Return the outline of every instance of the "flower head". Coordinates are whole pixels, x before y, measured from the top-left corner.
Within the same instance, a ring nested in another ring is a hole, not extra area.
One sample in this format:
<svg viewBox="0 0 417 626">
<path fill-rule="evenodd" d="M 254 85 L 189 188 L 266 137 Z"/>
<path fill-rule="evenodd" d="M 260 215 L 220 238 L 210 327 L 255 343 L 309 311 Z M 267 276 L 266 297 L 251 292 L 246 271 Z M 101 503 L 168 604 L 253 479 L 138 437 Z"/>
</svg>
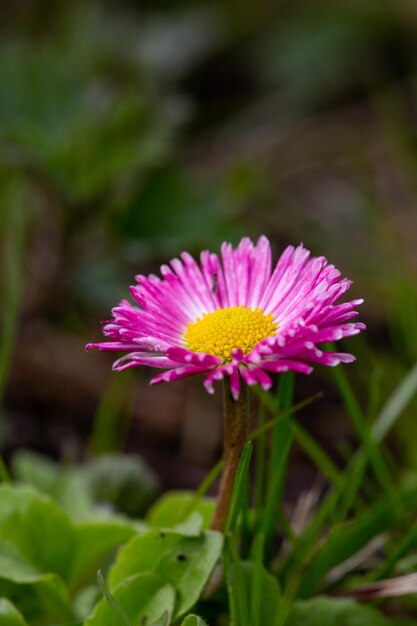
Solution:
<svg viewBox="0 0 417 626">
<path fill-rule="evenodd" d="M 243 238 L 235 250 L 225 242 L 221 248 L 221 258 L 208 251 L 202 251 L 199 264 L 186 252 L 161 268 L 162 279 L 154 275 L 136 277 L 137 285 L 131 287 L 131 295 L 139 306 L 134 306 L 125 300 L 112 311 L 113 319 L 105 325 L 103 331 L 110 341 L 88 344 L 87 348 L 127 352 L 112 366 L 116 370 L 145 365 L 166 370 L 152 379 L 150 383 L 169 382 L 200 373 L 205 375 L 204 386 L 212 394 L 214 382 L 229 377 L 232 394 L 238 399 L 242 380 L 249 385 L 259 384 L 268 390 L 272 383 L 269 373 L 292 371 L 310 374 L 313 364 L 334 365 L 355 360 L 351 354 L 323 351 L 317 345 L 356 334 L 365 328 L 364 324 L 348 321 L 358 314 L 354 309 L 363 300 L 355 300 L 340 304 L 335 304 L 352 283 L 341 277 L 340 272 L 323 257 L 314 257 L 301 245 L 296 248 L 288 246 L 272 270 L 270 242 L 263 235 L 255 246 L 249 238 Z"/>
</svg>

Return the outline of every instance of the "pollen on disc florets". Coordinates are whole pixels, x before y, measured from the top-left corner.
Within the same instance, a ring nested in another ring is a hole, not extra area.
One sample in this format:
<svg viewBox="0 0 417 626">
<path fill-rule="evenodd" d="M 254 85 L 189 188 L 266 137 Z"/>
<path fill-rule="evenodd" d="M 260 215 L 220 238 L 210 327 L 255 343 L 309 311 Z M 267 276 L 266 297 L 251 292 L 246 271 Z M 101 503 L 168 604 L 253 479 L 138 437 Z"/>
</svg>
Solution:
<svg viewBox="0 0 417 626">
<path fill-rule="evenodd" d="M 194 352 L 202 352 L 217 356 L 226 361 L 231 361 L 233 350 L 239 348 L 247 355 L 260 341 L 270 336 L 274 336 L 278 327 L 271 314 L 265 314 L 261 308 L 251 309 L 242 305 L 220 309 L 209 313 L 205 313 L 195 321 L 188 324 L 183 336 L 188 349 Z"/>
</svg>

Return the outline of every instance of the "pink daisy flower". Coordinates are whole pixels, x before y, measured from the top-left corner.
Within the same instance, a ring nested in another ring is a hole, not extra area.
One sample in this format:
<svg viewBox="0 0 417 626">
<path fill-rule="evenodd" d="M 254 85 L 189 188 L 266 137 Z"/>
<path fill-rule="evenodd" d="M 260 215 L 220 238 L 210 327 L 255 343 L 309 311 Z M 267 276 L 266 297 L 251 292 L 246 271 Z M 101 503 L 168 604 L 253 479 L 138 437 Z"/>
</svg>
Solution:
<svg viewBox="0 0 417 626">
<path fill-rule="evenodd" d="M 301 245 L 287 247 L 273 269 L 270 242 L 262 235 L 255 246 L 248 237 L 242 239 L 236 249 L 226 242 L 221 246 L 221 258 L 208 251 L 202 251 L 199 265 L 187 251 L 161 268 L 162 279 L 154 275 L 136 277 L 137 283 L 129 289 L 138 306 L 133 306 L 126 300 L 112 310 L 113 319 L 102 328 L 109 341 L 88 344 L 87 348 L 128 352 L 114 363 L 113 369 L 118 370 L 144 365 L 166 370 L 152 379 L 151 384 L 170 382 L 197 374 L 205 375 L 204 384 L 208 392 L 214 393 L 214 382 L 229 377 L 231 390 L 235 400 L 239 397 L 242 380 L 249 385 L 259 384 L 265 391 L 273 385 L 269 374 L 293 371 L 309 375 L 315 363 L 333 366 L 354 361 L 354 356 L 345 353 L 324 351 L 317 345 L 357 334 L 366 327 L 363 323 L 349 321 L 358 314 L 354 309 L 364 300 L 355 300 L 340 304 L 335 304 L 351 285 L 351 281 L 341 277 L 340 272 L 323 257 L 310 257 L 310 252 Z"/>
</svg>

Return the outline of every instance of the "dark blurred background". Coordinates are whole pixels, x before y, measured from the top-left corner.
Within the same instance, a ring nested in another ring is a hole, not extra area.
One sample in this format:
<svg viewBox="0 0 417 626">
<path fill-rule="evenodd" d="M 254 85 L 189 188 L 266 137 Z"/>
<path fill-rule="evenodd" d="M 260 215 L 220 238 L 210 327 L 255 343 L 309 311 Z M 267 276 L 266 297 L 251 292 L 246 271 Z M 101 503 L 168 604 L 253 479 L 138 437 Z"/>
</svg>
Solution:
<svg viewBox="0 0 417 626">
<path fill-rule="evenodd" d="M 91 1 L 2 0 L 0 7 L 0 202 L 1 253 L 0 442 L 6 461 L 18 448 L 27 447 L 56 459 L 82 459 L 94 453 L 116 450 L 142 453 L 160 477 L 163 488 L 196 486 L 221 453 L 221 392 L 212 398 L 203 391 L 201 379 L 148 388 L 149 370 L 111 374 L 112 354 L 84 353 L 85 342 L 101 340 L 100 322 L 127 292 L 135 274 L 158 271 L 159 265 L 185 249 L 194 254 L 207 247 L 217 250 L 221 242 L 264 233 L 272 240 L 276 258 L 286 244 L 302 242 L 316 254 L 324 254 L 355 282 L 349 295 L 367 299 L 360 316 L 368 325 L 367 335 L 351 340 L 343 348 L 358 354 L 358 363 L 345 369 L 370 420 L 417 359 L 417 9 L 415 0 L 287 1 Z M 304 411 L 300 419 L 339 462 L 355 438 L 329 371 L 322 369 L 296 383 L 297 400 L 321 390 L 325 397 Z M 391 446 L 406 467 L 417 470 L 417 425 L 414 405 L 398 424 Z M 288 491 L 294 495 L 314 480 L 312 467 L 297 448 L 293 454 Z"/>
</svg>

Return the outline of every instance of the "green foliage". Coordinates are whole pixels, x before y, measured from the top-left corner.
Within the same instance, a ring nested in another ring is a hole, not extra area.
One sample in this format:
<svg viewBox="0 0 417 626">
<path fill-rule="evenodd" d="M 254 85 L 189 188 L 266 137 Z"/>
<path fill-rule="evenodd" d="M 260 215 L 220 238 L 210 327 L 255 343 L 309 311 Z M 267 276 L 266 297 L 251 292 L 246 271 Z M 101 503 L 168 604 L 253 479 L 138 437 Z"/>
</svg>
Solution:
<svg viewBox="0 0 417 626">
<path fill-rule="evenodd" d="M 38 573 L 51 572 L 62 578 L 66 577 L 70 557 L 73 551 L 74 541 L 74 529 L 67 515 L 63 512 L 50 500 L 39 496 L 34 490 L 23 488 L 14 488 L 10 486 L 1 486 L 0 491 L 0 525 L 1 541 L 6 545 L 6 554 L 10 545 L 21 554 L 26 564 L 34 564 Z M 27 582 L 25 575 L 18 571 L 2 569 L 1 577 L 19 582 Z M 49 541 L 44 541 L 47 536 Z"/>
<path fill-rule="evenodd" d="M 151 573 L 140 573 L 127 578 L 113 589 L 111 594 L 123 610 L 129 620 L 128 624 L 153 624 L 166 612 L 169 618 L 173 613 L 175 601 L 175 590 L 173 586 L 166 583 L 162 577 Z M 117 626 L 126 626 L 126 621 L 124 617 L 111 602 L 104 598 L 96 607 L 93 613 L 85 622 L 85 626 L 103 626 L 108 623 Z"/>
<path fill-rule="evenodd" d="M 333 599 L 325 597 L 318 597 L 305 601 L 296 602 L 290 613 L 286 626 L 341 626 L 361 626 L 366 624 L 366 626 L 388 626 L 391 622 L 383 617 L 378 611 L 370 607 L 357 604 L 350 600 Z"/>
<path fill-rule="evenodd" d="M 168 626 L 169 622 L 169 615 L 166 611 L 152 626 Z"/>
<path fill-rule="evenodd" d="M 244 561 L 240 561 L 232 566 L 230 573 L 229 585 L 230 591 L 232 622 L 234 626 L 261 626 L 266 623 L 272 626 L 277 626 L 279 618 L 283 611 L 283 602 L 280 587 L 276 578 L 266 571 L 262 565 Z"/>
<path fill-rule="evenodd" d="M 212 500 L 200 499 L 196 504 L 189 494 L 172 494 L 164 497 L 149 516 L 154 526 L 160 523 L 164 530 L 155 529 L 144 532 L 143 525 L 137 521 L 124 519 L 120 516 L 98 514 L 92 507 L 83 519 L 73 518 L 53 500 L 33 487 L 6 485 L 0 486 L 0 594 L 13 599 L 17 607 L 29 622 L 43 625 L 63 618 L 70 622 L 91 612 L 86 624 L 101 624 L 110 618 L 113 623 L 123 623 L 123 610 L 134 625 L 147 616 L 151 623 L 162 618 L 162 614 L 181 616 L 196 603 L 221 553 L 222 537 L 219 533 L 203 530 L 212 515 L 213 505 Z M 24 453 L 17 458 L 14 465 L 15 472 L 60 497 L 59 488 L 66 490 L 68 483 L 62 479 L 54 465 L 37 456 Z M 108 598 L 103 600 L 93 609 L 97 599 L 97 588 L 91 585 L 100 564 L 104 565 L 120 544 L 126 544 L 111 567 L 109 579 L 111 586 Z M 192 503 L 193 509 L 186 518 L 177 506 L 180 502 L 186 515 Z M 118 605 L 122 608 L 119 614 L 114 609 Z M 112 457 L 111 465 L 114 469 L 115 461 Z M 142 541 L 138 531 L 144 533 Z M 106 471 L 100 475 L 105 480 Z"/>
<path fill-rule="evenodd" d="M 56 481 L 57 469 L 56 463 L 45 457 L 28 450 L 22 450 L 18 451 L 13 457 L 12 462 L 12 471 L 15 478 L 20 482 L 32 485 L 41 491 L 47 494 L 51 494 L 54 489 Z"/>
<path fill-rule="evenodd" d="M 195 615 L 189 615 L 182 621 L 181 626 L 207 626 L 205 622 L 199 617 Z"/>
<path fill-rule="evenodd" d="M 112 550 L 135 534 L 134 524 L 109 517 L 93 522 L 75 523 L 54 501 L 31 488 L 2 485 L 0 491 L 0 594 L 11 598 L 27 620 L 47 624 L 53 620 L 74 619 L 75 612 L 71 600 L 76 591 L 93 580 L 97 568 Z"/>
<path fill-rule="evenodd" d="M 0 580 L 0 595 L 8 598 L 12 598 L 13 602 L 29 624 L 38 624 L 42 626 L 47 626 L 54 622 L 58 623 L 63 620 L 72 622 L 76 617 L 72 608 L 67 588 L 61 579 L 53 574 L 38 574 L 27 579 L 13 580 L 13 574 L 7 579 L 3 570 Z"/>
<path fill-rule="evenodd" d="M 11 602 L 4 598 L 0 598 L 0 626 L 26 626 L 26 622 L 21 614 Z"/>
<path fill-rule="evenodd" d="M 103 515 L 94 505 L 104 482 L 107 492 L 122 493 L 121 484 L 133 487 L 142 475 L 141 465 L 123 461 L 118 469 L 119 456 L 102 457 L 79 468 L 59 468 L 32 454 L 22 453 L 14 460 L 14 474 L 52 494 L 68 510 L 63 510 L 57 502 L 33 488 L 5 484 L 0 489 L 0 594 L 11 600 L 29 624 L 44 624 L 65 616 L 66 620 L 86 619 L 86 626 L 110 623 L 138 626 L 146 617 L 146 622 L 166 625 L 184 616 L 184 626 L 205 625 L 201 618 L 185 614 L 199 601 L 203 608 L 202 593 L 223 553 L 223 570 L 229 596 L 229 608 L 233 626 L 261 626 L 264 622 L 277 626 L 294 626 L 311 623 L 358 625 L 363 622 L 383 626 L 390 623 L 378 610 L 347 600 L 335 600 L 322 595 L 327 589 L 343 591 L 395 571 L 398 563 L 415 550 L 415 528 L 412 521 L 417 499 L 417 483 L 400 484 L 391 497 L 374 473 L 387 462 L 383 452 L 383 438 L 416 392 L 413 369 L 382 407 L 372 424 L 368 424 L 346 378 L 338 378 L 339 389 L 355 424 L 362 444 L 341 473 L 317 442 L 293 420 L 291 377 L 283 378 L 276 398 L 259 394 L 264 413 L 263 424 L 251 434 L 266 452 L 262 438 L 269 429 L 272 433 L 268 472 L 273 478 L 267 481 L 266 466 L 256 481 L 255 509 L 249 498 L 252 443 L 246 443 L 237 472 L 225 541 L 220 533 L 208 530 L 214 509 L 214 501 L 203 496 L 207 480 L 196 493 L 176 492 L 165 494 L 147 513 L 147 524 L 115 515 Z M 295 534 L 280 504 L 285 475 L 286 462 L 293 436 L 328 479 L 330 488 L 303 528 Z M 367 563 L 367 552 L 376 540 L 389 559 L 377 570 Z M 100 573 L 99 583 L 105 597 L 99 600 L 94 579 L 97 568 L 110 564 L 107 585 Z M 275 534 L 279 525 L 289 549 L 282 553 Z M 71 513 L 71 494 L 82 483 L 81 498 L 72 500 L 76 514 Z M 106 498 L 117 503 L 117 495 Z"/>
<path fill-rule="evenodd" d="M 18 610 L 29 625 L 42 626 L 64 619 L 68 621 L 85 620 L 85 626 L 100 626 L 109 623 L 138 626 L 144 622 L 166 626 L 184 616 L 183 626 L 205 626 L 202 618 L 186 614 L 195 605 L 207 608 L 202 591 L 214 584 L 227 587 L 232 626 L 261 626 L 264 622 L 277 626 L 294 626 L 309 623 L 353 625 L 364 623 L 386 626 L 391 622 L 377 610 L 348 600 L 335 600 L 322 595 L 328 590 L 343 592 L 397 571 L 398 564 L 414 554 L 416 531 L 413 517 L 417 501 L 417 484 L 414 479 L 398 485 L 394 493 L 387 491 L 375 473 L 387 463 L 382 442 L 390 427 L 398 420 L 415 393 L 415 374 L 413 369 L 382 407 L 372 424 L 367 422 L 346 378 L 338 378 L 339 389 L 355 424 L 362 445 L 341 472 L 318 443 L 293 420 L 299 405 L 292 406 L 292 378 L 283 377 L 276 397 L 259 394 L 264 421 L 251 435 L 267 451 L 265 433 L 272 432 L 268 463 L 257 478 L 254 508 L 250 498 L 250 467 L 252 443 L 248 441 L 240 459 L 225 537 L 209 529 L 215 501 L 202 495 L 217 472 L 217 467 L 196 493 L 168 492 L 148 512 L 146 522 L 99 511 L 99 501 L 122 502 L 141 480 L 144 473 L 141 465 L 126 458 L 118 468 L 119 456 L 102 457 L 79 467 L 60 468 L 33 454 L 21 453 L 14 459 L 13 471 L 22 481 L 31 482 L 55 498 L 40 493 L 38 488 L 8 484 L 0 485 L 0 595 L 9 600 L 4 612 L 12 626 L 20 619 Z M 288 455 L 293 437 L 329 480 L 329 489 L 303 526 L 295 533 L 280 503 Z M 105 597 L 100 600 L 94 578 L 98 567 L 108 568 L 108 586 L 100 572 L 99 583 Z M 375 569 L 373 544 L 376 540 L 388 560 Z M 276 528 L 282 528 L 283 551 L 276 537 Z M 223 553 L 223 569 L 213 573 Z M 267 481 L 266 467 L 272 479 Z"/>
<path fill-rule="evenodd" d="M 107 454 L 93 459 L 86 466 L 82 476 L 89 484 L 93 499 L 99 503 L 110 503 L 115 509 L 133 517 L 142 517 L 156 498 L 158 491 L 158 482 L 154 474 L 143 460 L 138 456 L 128 456 L 117 454 Z"/>
<path fill-rule="evenodd" d="M 174 618 L 181 616 L 196 603 L 221 553 L 222 545 L 222 534 L 212 531 L 204 531 L 198 536 L 186 536 L 174 531 L 153 529 L 141 536 L 131 539 L 120 551 L 116 560 L 109 573 L 109 585 L 111 590 L 131 576 L 140 573 L 154 573 L 161 577 L 165 583 L 170 584 L 176 589 L 177 595 L 174 613 Z"/>
<path fill-rule="evenodd" d="M 325 541 L 304 571 L 299 593 L 301 597 L 313 595 L 321 586 L 325 575 L 338 565 L 357 553 L 374 538 L 393 527 L 395 520 L 395 512 L 391 508 L 390 504 L 384 501 L 381 505 L 373 507 L 368 511 L 364 512 L 358 520 L 349 522 L 344 525 L 334 527 Z"/>
<path fill-rule="evenodd" d="M 113 191 L 117 181 L 159 161 L 166 152 L 170 137 L 176 125 L 174 120 L 167 117 L 159 104 L 153 97 L 151 87 L 140 67 L 132 68 L 130 80 L 116 82 L 113 76 L 110 60 L 112 54 L 109 33 L 95 11 L 79 11 L 68 24 L 68 31 L 36 42 L 26 41 L 2 42 L 2 59 L 0 98 L 2 104 L 0 132 L 5 139 L 19 148 L 21 159 L 46 172 L 52 184 L 63 191 L 70 201 L 87 201 L 104 190 Z M 93 91 L 92 86 L 100 61 L 102 66 L 100 83 Z M 106 153 L 106 160 L 99 157 Z M 79 27 L 79 18 L 84 27 Z M 112 53 L 117 54 L 117 46 Z"/>
<path fill-rule="evenodd" d="M 372 579 L 376 545 L 390 556 L 386 568 L 382 565 L 378 578 L 394 571 L 406 552 L 415 550 L 415 528 L 413 515 L 416 503 L 417 486 L 415 478 L 390 490 L 393 478 L 391 474 L 381 481 L 381 474 L 375 476 L 377 471 L 384 471 L 386 460 L 382 441 L 388 430 L 401 416 L 415 393 L 415 375 L 413 369 L 387 401 L 371 425 L 365 421 L 360 407 L 346 378 L 339 378 L 340 390 L 359 435 L 361 446 L 348 462 L 342 473 L 318 443 L 308 435 L 285 409 L 292 399 L 285 399 L 288 388 L 284 377 L 275 401 L 270 395 L 259 394 L 262 407 L 271 413 L 271 421 L 274 437 L 270 451 L 271 467 L 265 489 L 259 477 L 256 482 L 255 510 L 246 515 L 249 525 L 246 529 L 237 528 L 234 536 L 228 537 L 231 560 L 225 554 L 225 563 L 229 576 L 229 595 L 234 625 L 245 626 L 266 622 L 260 611 L 268 600 L 260 600 L 266 564 L 271 568 L 282 584 L 282 591 L 278 588 L 271 595 L 279 607 L 276 611 L 276 624 L 301 624 L 365 623 L 390 624 L 377 610 L 358 605 L 352 601 L 339 601 L 318 597 L 304 604 L 296 599 L 321 594 L 325 589 L 342 590 Z M 295 533 L 280 505 L 280 486 L 285 479 L 285 460 L 293 436 L 317 467 L 328 477 L 330 485 L 319 506 L 315 507 L 301 529 Z M 265 413 L 261 427 L 251 435 L 261 442 L 261 450 L 266 450 L 261 438 L 268 427 Z M 276 544 L 276 527 L 281 529 L 287 548 L 282 555 Z M 269 608 L 269 623 L 273 623 L 274 610 Z M 248 551 L 245 547 L 252 536 L 252 548 Z M 269 585 L 277 585 L 277 579 L 273 578 Z M 236 483 L 235 498 L 240 493 Z M 244 499 L 240 499 L 240 506 L 246 506 Z M 252 581 L 248 583 L 248 570 Z M 410 529 L 406 536 L 403 529 Z"/>
<path fill-rule="evenodd" d="M 70 587 L 74 588 L 78 587 L 80 583 L 92 580 L 96 570 L 97 564 L 103 561 L 105 556 L 117 546 L 127 542 L 137 529 L 136 526 L 121 520 L 109 518 L 107 521 L 106 519 L 79 523 L 76 527 L 76 535 L 74 548 L 74 552 L 70 561 L 70 569 L 68 573 L 68 580 Z"/>
<path fill-rule="evenodd" d="M 152 471 L 139 456 L 129 456 L 114 454 L 106 454 L 90 460 L 82 465 L 74 465 L 62 466 L 28 450 L 20 450 L 12 459 L 13 474 L 21 483 L 31 484 L 56 499 L 72 518 L 82 521 L 96 515 L 98 509 L 104 505 L 132 517 L 139 517 L 143 515 L 154 500 L 158 491 L 158 482 Z"/>
<path fill-rule="evenodd" d="M 161 497 L 153 506 L 150 510 L 147 516 L 147 521 L 150 526 L 160 528 L 173 528 L 186 521 L 192 512 L 196 512 L 201 515 L 203 522 L 203 528 L 208 529 L 214 513 L 215 505 L 215 500 L 210 498 L 196 498 L 193 493 L 185 492 L 168 492 Z"/>
</svg>

